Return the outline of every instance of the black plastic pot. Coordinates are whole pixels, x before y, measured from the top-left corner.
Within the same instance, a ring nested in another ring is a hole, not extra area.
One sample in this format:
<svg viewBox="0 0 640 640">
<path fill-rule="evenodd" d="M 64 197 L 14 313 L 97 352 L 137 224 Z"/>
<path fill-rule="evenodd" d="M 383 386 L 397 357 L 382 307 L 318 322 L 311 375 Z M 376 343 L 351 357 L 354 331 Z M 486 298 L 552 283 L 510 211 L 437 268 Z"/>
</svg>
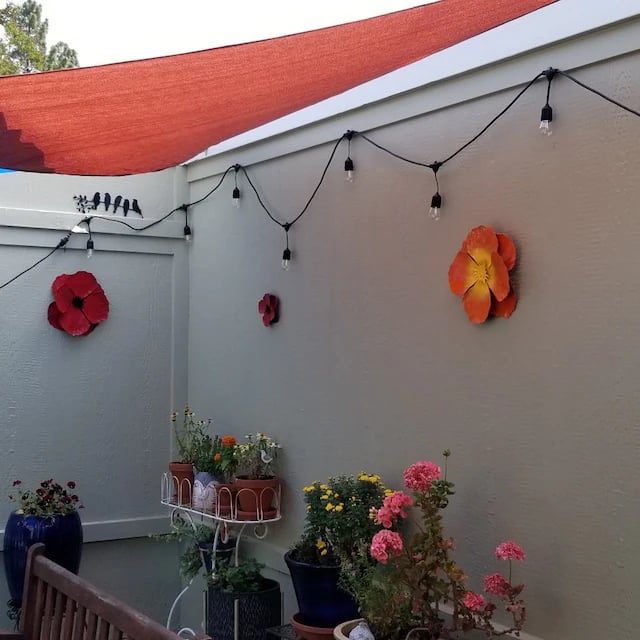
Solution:
<svg viewBox="0 0 640 640">
<path fill-rule="evenodd" d="M 244 640 L 266 640 L 266 628 L 281 625 L 281 595 L 279 582 L 268 579 L 264 579 L 265 588 L 258 592 L 228 593 L 212 588 L 208 588 L 207 617 L 207 633 L 216 640 L 234 640 L 235 618 L 235 603 L 238 602 L 238 637 Z"/>
</svg>

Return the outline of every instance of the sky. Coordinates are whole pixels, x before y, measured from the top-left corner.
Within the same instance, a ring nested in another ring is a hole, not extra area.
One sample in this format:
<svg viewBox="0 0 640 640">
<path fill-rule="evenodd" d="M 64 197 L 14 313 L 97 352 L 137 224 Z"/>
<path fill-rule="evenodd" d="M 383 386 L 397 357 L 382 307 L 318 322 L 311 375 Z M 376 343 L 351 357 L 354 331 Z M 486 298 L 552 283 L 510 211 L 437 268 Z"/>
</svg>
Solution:
<svg viewBox="0 0 640 640">
<path fill-rule="evenodd" d="M 43 8 L 43 17 L 49 20 L 48 46 L 62 40 L 78 52 L 80 66 L 91 66 L 193 51 L 274 37 L 348 22 L 425 4 L 435 0 L 202 0 L 38 0 Z"/>
</svg>

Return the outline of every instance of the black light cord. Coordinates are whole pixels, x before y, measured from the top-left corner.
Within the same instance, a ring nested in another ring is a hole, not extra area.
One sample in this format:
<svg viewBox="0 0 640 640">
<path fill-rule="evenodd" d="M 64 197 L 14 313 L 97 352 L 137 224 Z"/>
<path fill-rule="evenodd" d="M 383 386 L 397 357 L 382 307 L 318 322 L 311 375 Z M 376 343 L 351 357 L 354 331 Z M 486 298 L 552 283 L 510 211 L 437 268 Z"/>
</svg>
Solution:
<svg viewBox="0 0 640 640">
<path fill-rule="evenodd" d="M 640 112 L 629 107 L 608 96 L 596 89 L 580 81 L 569 74 L 559 69 L 555 69 L 556 73 L 570 80 L 579 86 L 624 110 L 636 116 L 640 117 Z"/>
<path fill-rule="evenodd" d="M 318 182 L 300 213 L 287 223 L 280 222 L 270 211 L 262 199 L 258 191 L 244 166 L 239 166 L 242 171 L 262 208 L 271 220 L 283 228 L 287 227 L 286 231 L 298 221 L 306 212 L 314 199 L 324 180 L 338 148 L 343 139 L 347 138 L 348 134 L 344 134 L 335 142 L 328 159 L 324 167 Z"/>
<path fill-rule="evenodd" d="M 32 265 L 16 275 L 9 280 L 4 283 L 0 285 L 0 289 L 4 288 L 39 265 L 47 259 L 52 255 L 58 250 L 66 245 L 72 234 L 72 232 L 68 232 L 58 243 L 52 250 Z"/>
</svg>

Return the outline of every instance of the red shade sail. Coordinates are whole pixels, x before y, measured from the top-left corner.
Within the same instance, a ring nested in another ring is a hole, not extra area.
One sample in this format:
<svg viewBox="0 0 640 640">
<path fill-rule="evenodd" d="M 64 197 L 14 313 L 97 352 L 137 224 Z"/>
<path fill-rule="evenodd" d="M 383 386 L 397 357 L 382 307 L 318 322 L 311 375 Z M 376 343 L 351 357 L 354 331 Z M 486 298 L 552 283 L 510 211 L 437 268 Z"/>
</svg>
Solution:
<svg viewBox="0 0 640 640">
<path fill-rule="evenodd" d="M 337 94 L 549 4 L 557 0 L 446 0 L 436 3 L 349 24 L 267 40 L 191 53 L 103 66 L 0 78 L 0 167 L 17 170 L 82 175 L 122 175 L 149 172 L 175 166 L 216 143 Z"/>
</svg>

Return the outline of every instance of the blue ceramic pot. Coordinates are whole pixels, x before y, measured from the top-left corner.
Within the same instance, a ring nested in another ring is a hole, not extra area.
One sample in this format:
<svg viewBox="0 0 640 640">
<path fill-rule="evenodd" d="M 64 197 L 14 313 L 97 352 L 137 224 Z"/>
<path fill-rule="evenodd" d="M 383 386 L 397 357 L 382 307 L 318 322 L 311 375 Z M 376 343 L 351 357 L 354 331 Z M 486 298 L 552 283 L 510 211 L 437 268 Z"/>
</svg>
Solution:
<svg viewBox="0 0 640 640">
<path fill-rule="evenodd" d="M 323 566 L 298 561 L 291 557 L 291 552 L 286 552 L 285 561 L 289 569 L 299 608 L 298 621 L 309 626 L 324 628 L 332 628 L 345 621 L 358 618 L 358 605 L 350 596 L 338 586 L 340 566 Z"/>
<path fill-rule="evenodd" d="M 20 514 L 12 512 L 5 527 L 3 556 L 6 576 L 10 594 L 14 604 L 18 607 L 21 605 L 27 552 L 31 545 L 41 542 L 45 544 L 45 556 L 73 573 L 77 574 L 79 569 L 82 549 L 83 537 L 82 524 L 78 514 L 76 510 L 70 514 L 45 517 L 41 516 Z"/>
</svg>

